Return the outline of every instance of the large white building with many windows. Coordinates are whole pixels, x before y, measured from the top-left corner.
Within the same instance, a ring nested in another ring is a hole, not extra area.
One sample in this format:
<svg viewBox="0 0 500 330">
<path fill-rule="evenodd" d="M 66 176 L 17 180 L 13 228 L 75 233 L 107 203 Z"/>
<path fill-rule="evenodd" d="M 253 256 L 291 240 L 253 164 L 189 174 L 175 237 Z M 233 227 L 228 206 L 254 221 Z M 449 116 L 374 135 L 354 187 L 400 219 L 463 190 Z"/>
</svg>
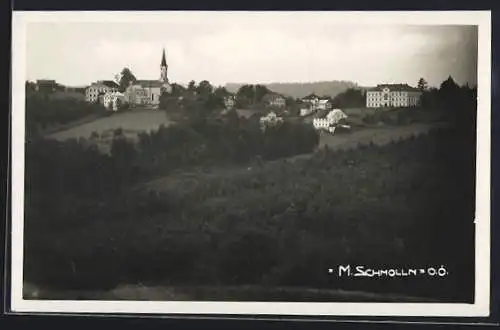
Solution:
<svg viewBox="0 0 500 330">
<path fill-rule="evenodd" d="M 116 82 L 108 80 L 104 80 L 102 81 L 98 81 L 94 83 L 87 87 L 85 91 L 85 97 L 86 101 L 94 103 L 100 101 L 99 98 L 100 97 L 107 93 L 117 92 L 120 86 Z"/>
<path fill-rule="evenodd" d="M 407 84 L 380 84 L 366 92 L 366 107 L 371 108 L 385 108 L 408 107 L 414 107 L 419 105 L 421 93 L 419 89 L 412 87 Z"/>
</svg>

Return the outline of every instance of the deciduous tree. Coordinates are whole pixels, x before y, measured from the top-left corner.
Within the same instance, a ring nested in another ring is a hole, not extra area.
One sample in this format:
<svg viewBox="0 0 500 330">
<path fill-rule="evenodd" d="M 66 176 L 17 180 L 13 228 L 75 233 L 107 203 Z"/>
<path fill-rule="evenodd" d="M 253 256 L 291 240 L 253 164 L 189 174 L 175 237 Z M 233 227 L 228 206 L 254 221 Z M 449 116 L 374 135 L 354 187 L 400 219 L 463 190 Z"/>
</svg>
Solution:
<svg viewBox="0 0 500 330">
<path fill-rule="evenodd" d="M 119 76 L 119 90 L 120 92 L 124 92 L 128 86 L 129 86 L 130 82 L 134 83 L 138 80 L 136 78 L 129 68 L 123 68 Z"/>
</svg>

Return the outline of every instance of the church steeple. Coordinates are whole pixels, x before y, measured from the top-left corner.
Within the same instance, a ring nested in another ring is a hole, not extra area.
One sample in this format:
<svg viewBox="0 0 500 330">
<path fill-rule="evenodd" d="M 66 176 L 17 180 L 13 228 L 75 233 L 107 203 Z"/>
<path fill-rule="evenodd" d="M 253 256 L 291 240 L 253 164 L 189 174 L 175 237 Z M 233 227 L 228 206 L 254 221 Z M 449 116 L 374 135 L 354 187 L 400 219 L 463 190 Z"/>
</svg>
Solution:
<svg viewBox="0 0 500 330">
<path fill-rule="evenodd" d="M 164 83 L 168 84 L 169 81 L 168 80 L 167 72 L 168 66 L 166 60 L 165 49 L 163 48 L 161 63 L 161 65 L 160 80 Z"/>
<path fill-rule="evenodd" d="M 162 58 L 161 63 L 161 67 L 167 67 L 165 52 L 165 49 L 163 48 Z"/>
</svg>

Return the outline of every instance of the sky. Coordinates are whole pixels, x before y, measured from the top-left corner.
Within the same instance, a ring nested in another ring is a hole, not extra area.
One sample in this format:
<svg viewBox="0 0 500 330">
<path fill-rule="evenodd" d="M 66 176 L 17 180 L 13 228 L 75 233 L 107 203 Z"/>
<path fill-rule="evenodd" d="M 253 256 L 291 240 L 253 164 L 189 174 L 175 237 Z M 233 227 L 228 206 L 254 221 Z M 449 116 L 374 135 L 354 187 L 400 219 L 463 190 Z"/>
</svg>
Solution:
<svg viewBox="0 0 500 330">
<path fill-rule="evenodd" d="M 54 79 L 63 84 L 73 86 L 83 86 L 97 80 L 111 80 L 125 67 L 129 67 L 138 79 L 158 79 L 160 75 L 160 64 L 162 49 L 166 50 L 169 78 L 171 82 L 186 84 L 191 80 L 198 82 L 205 79 L 216 85 L 230 83 L 308 82 L 338 80 L 352 81 L 362 86 L 372 86 L 383 83 L 407 83 L 414 86 L 421 76 L 432 86 L 437 86 L 450 75 L 460 84 L 468 83 L 474 86 L 477 82 L 477 25 L 400 25 L 340 24 L 334 20 L 306 18 L 299 20 L 270 14 L 264 15 L 227 15 L 222 19 L 207 15 L 192 19 L 179 19 L 179 15 L 149 22 L 103 21 L 73 22 L 68 20 L 49 22 L 29 22 L 26 28 L 26 80 Z"/>
</svg>

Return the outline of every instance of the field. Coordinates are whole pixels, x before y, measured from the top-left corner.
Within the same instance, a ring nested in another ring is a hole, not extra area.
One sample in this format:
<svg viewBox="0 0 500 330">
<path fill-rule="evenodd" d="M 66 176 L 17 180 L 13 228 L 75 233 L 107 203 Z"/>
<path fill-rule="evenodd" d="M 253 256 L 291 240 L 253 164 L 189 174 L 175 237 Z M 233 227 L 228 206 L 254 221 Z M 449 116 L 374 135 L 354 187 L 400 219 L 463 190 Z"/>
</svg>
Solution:
<svg viewBox="0 0 500 330">
<path fill-rule="evenodd" d="M 470 166 L 462 161 L 464 144 L 458 136 L 446 131 L 435 132 L 428 135 L 382 146 L 358 147 L 348 151 L 321 151 L 295 161 L 279 160 L 230 171 L 220 167 L 217 172 L 180 173 L 143 186 L 147 194 L 132 193 L 111 198 L 104 207 L 101 200 L 85 200 L 69 197 L 66 209 L 28 208 L 26 243 L 26 281 L 33 282 L 39 298 L 75 299 L 134 299 L 211 300 L 275 300 L 287 298 L 296 301 L 390 301 L 396 295 L 405 296 L 398 301 L 436 299 L 442 301 L 471 301 L 470 279 L 473 262 L 470 246 L 473 235 L 471 197 L 466 174 Z M 324 271 L 330 267 L 354 262 L 363 265 L 437 266 L 444 263 L 452 276 L 438 279 L 362 279 L 354 281 L 330 276 Z M 455 229 L 452 240 L 442 240 L 451 226 Z M 32 203 L 40 203 L 46 196 L 33 196 Z M 464 287 L 463 292 L 456 292 L 456 286 Z"/>
<path fill-rule="evenodd" d="M 372 143 L 381 146 L 391 142 L 391 141 L 395 141 L 425 134 L 433 127 L 438 127 L 442 125 L 438 124 L 413 124 L 411 125 L 388 127 L 374 127 L 359 129 L 347 134 L 334 134 L 322 133 L 320 141 L 319 148 L 327 146 L 334 149 L 340 148 L 343 149 L 348 149 L 363 145 Z"/>
<path fill-rule="evenodd" d="M 102 118 L 62 131 L 48 135 L 47 137 L 62 141 L 73 138 L 90 138 L 94 131 L 100 134 L 105 134 L 121 127 L 125 132 L 130 134 L 157 129 L 162 124 L 167 125 L 171 123 L 167 118 L 163 111 L 143 110 L 133 109 L 135 110 L 113 114 L 107 117 Z"/>
<path fill-rule="evenodd" d="M 406 109 L 369 113 L 364 109 L 345 109 L 355 123 L 351 132 L 318 135 L 312 127 L 291 119 L 278 126 L 262 131 L 255 117 L 247 120 L 230 116 L 223 120 L 202 118 L 198 113 L 190 120 L 172 126 L 164 112 L 130 111 L 116 114 L 51 135 L 54 139 L 34 139 L 26 145 L 24 280 L 26 297 L 65 299 L 132 299 L 212 300 L 365 301 L 409 301 L 472 302 L 474 298 L 474 260 L 475 162 L 474 96 L 473 92 L 463 97 L 442 98 L 449 124 L 442 128 L 433 112 L 416 109 Z M 330 270 L 340 265 L 363 265 L 375 269 L 446 268 L 443 276 L 352 278 L 334 276 Z M 46 117 L 32 105 L 32 124 L 57 122 L 64 109 L 64 104 Z M 111 154 L 100 153 L 91 142 L 111 140 Z M 135 145 L 113 130 L 119 128 L 129 135 L 154 130 L 148 134 L 140 134 Z M 89 113 L 83 110 L 64 118 L 68 120 Z M 92 138 L 88 140 L 65 140 L 79 137 Z"/>
<path fill-rule="evenodd" d="M 250 178 L 267 169 L 278 167 L 282 165 L 283 160 L 278 160 L 264 163 L 261 167 L 255 166 L 224 167 L 180 170 L 171 175 L 153 180 L 135 188 L 141 190 L 172 191 L 180 194 L 189 193 L 197 187 L 217 178 Z M 318 151 L 327 146 L 331 151 L 342 150 L 348 150 L 372 143 L 378 146 L 383 146 L 390 143 L 416 137 L 427 134 L 433 128 L 438 128 L 445 125 L 433 124 L 416 124 L 412 125 L 399 127 L 388 127 L 368 128 L 351 132 L 353 133 L 332 135 L 328 133 L 321 133 Z M 306 159 L 312 156 L 312 154 L 302 154 L 285 159 L 289 162 Z"/>
</svg>

